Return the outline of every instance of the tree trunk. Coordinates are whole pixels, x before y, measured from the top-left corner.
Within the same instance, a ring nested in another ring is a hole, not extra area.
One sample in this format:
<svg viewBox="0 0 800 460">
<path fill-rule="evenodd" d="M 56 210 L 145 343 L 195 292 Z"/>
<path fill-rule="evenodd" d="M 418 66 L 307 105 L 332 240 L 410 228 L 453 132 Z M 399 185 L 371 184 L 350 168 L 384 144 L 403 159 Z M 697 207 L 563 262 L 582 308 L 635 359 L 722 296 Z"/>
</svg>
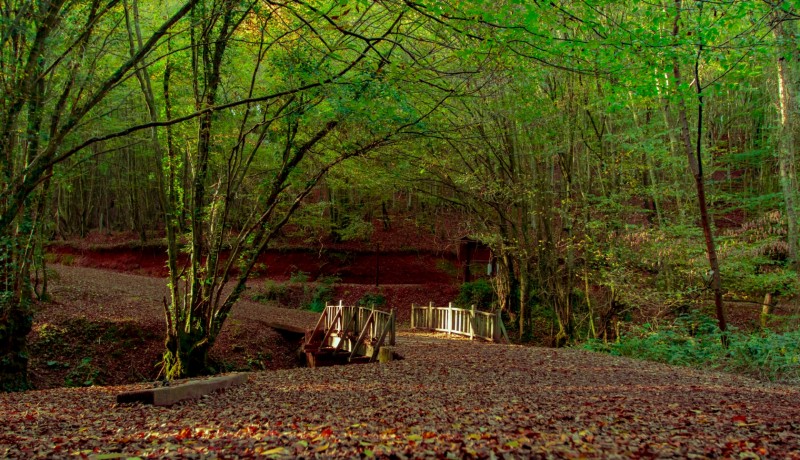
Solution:
<svg viewBox="0 0 800 460">
<path fill-rule="evenodd" d="M 678 58 L 673 58 L 673 75 L 675 82 L 678 106 L 678 115 L 680 127 L 681 139 L 688 161 L 690 170 L 695 180 L 700 218 L 700 222 L 705 238 L 707 256 L 710 266 L 711 274 L 711 288 L 714 295 L 716 313 L 720 330 L 724 332 L 727 328 L 725 313 L 722 299 L 721 276 L 714 238 L 708 213 L 702 165 L 701 147 L 702 141 L 702 131 L 703 99 L 698 68 L 702 44 L 695 61 L 695 85 L 698 97 L 698 112 L 696 149 L 692 147 L 691 133 L 689 128 L 685 96 L 681 91 L 682 80 Z M 675 0 L 676 10 L 673 31 L 673 36 L 678 37 L 681 6 L 681 0 Z"/>
<path fill-rule="evenodd" d="M 787 233 L 789 252 L 789 261 L 794 269 L 798 269 L 798 225 L 796 208 L 797 184 L 795 166 L 795 112 L 798 107 L 796 102 L 792 76 L 792 60 L 794 53 L 789 46 L 796 43 L 793 31 L 793 24 L 781 16 L 776 18 L 776 24 L 773 30 L 778 46 L 779 53 L 777 67 L 779 97 L 780 127 L 778 145 L 778 159 L 780 175 L 780 181 L 788 224 Z"/>
<path fill-rule="evenodd" d="M 27 390 L 31 388 L 27 373 L 28 359 L 27 342 L 26 338 L 32 327 L 32 318 L 33 314 L 29 300 L 20 298 L 14 291 L 1 291 L 0 296 L 0 319 L 3 326 L 0 330 L 0 392 Z"/>
<path fill-rule="evenodd" d="M 165 343 L 166 349 L 163 356 L 163 370 L 165 380 L 171 380 L 185 377 L 205 375 L 214 371 L 209 367 L 208 357 L 213 341 L 208 340 L 208 333 L 201 325 L 191 326 L 191 331 L 181 331 L 177 333 L 168 333 Z"/>
</svg>

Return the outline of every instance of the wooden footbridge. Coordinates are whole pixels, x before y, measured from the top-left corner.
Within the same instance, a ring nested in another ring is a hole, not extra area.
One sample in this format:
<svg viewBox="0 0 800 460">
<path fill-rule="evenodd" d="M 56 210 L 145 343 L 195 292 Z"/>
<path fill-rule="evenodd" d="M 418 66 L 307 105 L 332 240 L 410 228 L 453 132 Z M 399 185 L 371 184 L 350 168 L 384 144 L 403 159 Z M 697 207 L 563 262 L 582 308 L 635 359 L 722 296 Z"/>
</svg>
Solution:
<svg viewBox="0 0 800 460">
<path fill-rule="evenodd" d="M 360 363 L 391 360 L 395 357 L 396 311 L 383 311 L 368 307 L 344 306 L 341 301 L 338 305 L 327 305 L 320 316 L 307 311 L 279 309 L 279 315 L 269 315 L 259 320 L 265 325 L 287 335 L 287 339 L 300 341 L 300 352 L 309 368 L 337 364 Z M 482 312 L 473 307 L 468 309 L 456 308 L 451 304 L 446 307 L 436 307 L 432 304 L 426 306 L 412 305 L 411 330 L 424 330 L 464 336 L 469 338 L 508 343 L 508 336 L 498 311 Z"/>
<path fill-rule="evenodd" d="M 307 367 L 314 367 L 337 364 L 373 362 L 377 360 L 384 361 L 392 360 L 396 336 L 396 323 L 394 309 L 388 312 L 365 307 L 344 306 L 340 301 L 340 305 L 327 305 L 321 315 L 314 329 L 305 333 L 302 350 L 306 357 Z"/>
</svg>

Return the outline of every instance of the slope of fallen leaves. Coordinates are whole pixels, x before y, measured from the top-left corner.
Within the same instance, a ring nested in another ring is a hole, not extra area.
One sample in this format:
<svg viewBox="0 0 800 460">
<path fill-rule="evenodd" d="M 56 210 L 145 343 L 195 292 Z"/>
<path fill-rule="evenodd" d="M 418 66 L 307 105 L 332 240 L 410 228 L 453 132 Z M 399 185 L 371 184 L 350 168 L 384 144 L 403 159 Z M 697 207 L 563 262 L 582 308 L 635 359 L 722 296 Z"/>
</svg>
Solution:
<svg viewBox="0 0 800 460">
<path fill-rule="evenodd" d="M 9 458 L 52 457 L 79 455 L 194 458 L 228 458 L 264 455 L 280 458 L 313 457 L 497 457 L 636 458 L 671 457 L 800 458 L 800 391 L 793 387 L 761 384 L 741 377 L 683 369 L 572 350 L 558 350 L 487 344 L 402 333 L 397 346 L 406 359 L 386 364 L 357 365 L 312 369 L 302 368 L 254 373 L 245 385 L 167 408 L 115 404 L 116 392 L 141 387 L 136 385 L 36 391 L 0 396 L 0 456 Z"/>
<path fill-rule="evenodd" d="M 405 332 L 398 335 L 398 351 L 405 359 L 393 362 L 312 369 L 298 368 L 253 373 L 246 384 L 167 408 L 114 402 L 117 392 L 141 388 L 147 384 L 34 391 L 16 394 L 0 394 L 0 458 L 55 458 L 73 456 L 96 458 L 236 458 L 262 456 L 277 458 L 496 458 L 800 458 L 800 388 L 763 384 L 747 378 L 624 359 L 577 350 L 560 350 L 490 344 Z M 238 313 L 243 322 L 258 318 L 313 324 L 314 317 L 306 312 L 274 309 L 247 304 Z M 148 288 L 142 279 L 128 278 L 107 287 L 119 297 L 130 294 L 122 285 L 132 280 L 143 297 Z M 142 308 L 158 308 L 146 301 Z M 88 284 L 86 277 L 72 281 Z M 130 316 L 142 314 L 138 308 Z"/>
<path fill-rule="evenodd" d="M 33 329 L 29 336 L 30 352 L 29 374 L 36 388 L 55 388 L 69 383 L 81 385 L 88 381 L 97 384 L 121 384 L 155 379 L 159 370 L 158 363 L 163 352 L 164 322 L 164 298 L 169 296 L 164 279 L 82 267 L 52 265 L 51 294 L 54 301 L 37 303 Z M 286 336 L 264 325 L 266 306 L 245 300 L 238 303 L 211 352 L 211 358 L 219 368 L 233 370 L 262 370 L 295 367 L 297 363 L 295 351 L 298 346 L 297 338 Z M 314 325 L 318 316 L 305 311 L 273 310 L 270 319 L 282 323 Z"/>
</svg>

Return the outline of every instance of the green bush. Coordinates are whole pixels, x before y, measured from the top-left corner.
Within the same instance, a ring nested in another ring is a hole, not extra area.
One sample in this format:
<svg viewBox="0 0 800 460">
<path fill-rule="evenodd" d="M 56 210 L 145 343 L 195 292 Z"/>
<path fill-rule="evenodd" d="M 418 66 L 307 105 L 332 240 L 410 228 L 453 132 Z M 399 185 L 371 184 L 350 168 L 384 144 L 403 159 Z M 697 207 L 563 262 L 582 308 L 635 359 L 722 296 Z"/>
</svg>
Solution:
<svg viewBox="0 0 800 460">
<path fill-rule="evenodd" d="M 711 368 L 741 373 L 772 381 L 800 381 L 800 331 L 779 334 L 768 330 L 747 334 L 732 328 L 727 334 L 728 348 L 722 346 L 722 333 L 718 330 L 716 320 L 700 313 L 693 313 L 676 319 L 674 323 L 659 327 L 653 327 L 647 324 L 636 328 L 612 344 L 593 339 L 582 346 L 587 349 L 615 355 L 699 368 Z"/>
<path fill-rule="evenodd" d="M 327 303 L 333 300 L 333 291 L 330 286 L 318 284 L 310 290 L 310 300 L 307 305 L 307 309 L 313 312 L 319 313 L 323 312 Z"/>
<path fill-rule="evenodd" d="M 485 279 L 480 279 L 472 282 L 463 283 L 460 288 L 458 295 L 454 302 L 456 306 L 463 308 L 468 308 L 473 305 L 482 310 L 490 310 L 495 298 L 494 290 L 491 284 Z"/>
<path fill-rule="evenodd" d="M 380 307 L 386 305 L 386 299 L 383 295 L 379 293 L 375 293 L 367 292 L 356 302 L 356 306 L 367 307 Z"/>
<path fill-rule="evenodd" d="M 297 270 L 299 271 L 292 272 L 290 276 L 290 280 L 289 281 L 293 283 L 303 283 L 308 282 L 310 276 L 307 272 L 301 271 Z"/>
<path fill-rule="evenodd" d="M 262 291 L 252 295 L 252 299 L 259 302 L 275 302 L 284 305 L 289 303 L 290 295 L 290 289 L 286 284 L 277 282 L 273 280 L 267 279 L 264 284 L 264 287 Z"/>
<path fill-rule="evenodd" d="M 764 332 L 747 336 L 742 340 L 731 343 L 729 369 L 754 375 L 760 378 L 772 381 L 800 381 L 800 330 L 781 334 L 768 331 Z"/>
<path fill-rule="evenodd" d="M 308 299 L 307 303 L 305 304 L 307 309 L 320 314 L 324 310 L 327 303 L 333 300 L 333 289 L 334 285 L 338 280 L 338 278 L 333 276 L 327 276 L 325 277 L 321 277 L 314 283 L 306 283 L 303 287 L 304 298 Z"/>
<path fill-rule="evenodd" d="M 88 357 L 84 357 L 77 366 L 76 366 L 68 372 L 65 378 L 65 385 L 68 387 L 81 387 L 90 386 L 102 383 L 100 376 L 101 372 L 99 368 L 92 363 L 92 358 Z"/>
</svg>

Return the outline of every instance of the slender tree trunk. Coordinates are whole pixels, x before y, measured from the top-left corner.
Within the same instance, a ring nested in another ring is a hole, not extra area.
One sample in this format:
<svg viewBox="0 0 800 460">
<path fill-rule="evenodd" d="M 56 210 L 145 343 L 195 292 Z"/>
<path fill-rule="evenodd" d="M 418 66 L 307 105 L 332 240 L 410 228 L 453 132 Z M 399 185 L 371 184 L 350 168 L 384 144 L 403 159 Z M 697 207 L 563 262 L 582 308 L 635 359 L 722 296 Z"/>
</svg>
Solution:
<svg viewBox="0 0 800 460">
<path fill-rule="evenodd" d="M 725 313 L 722 297 L 721 276 L 714 238 L 711 226 L 707 203 L 702 165 L 702 128 L 703 102 L 702 89 L 699 77 L 699 62 L 702 47 L 698 52 L 695 63 L 695 79 L 694 84 L 697 90 L 698 102 L 697 141 L 696 148 L 692 147 L 691 133 L 689 128 L 685 96 L 681 91 L 682 78 L 678 58 L 673 58 L 673 74 L 676 90 L 678 106 L 678 114 L 682 144 L 689 163 L 689 167 L 695 181 L 700 215 L 700 222 L 705 238 L 707 257 L 710 265 L 711 287 L 714 296 L 716 313 L 720 330 L 724 332 L 727 328 Z M 676 11 L 673 32 L 676 40 L 679 32 L 679 26 L 681 6 L 681 0 L 675 0 Z"/>
<path fill-rule="evenodd" d="M 788 226 L 787 236 L 789 251 L 789 261 L 794 269 L 798 269 L 798 224 L 796 207 L 797 193 L 797 184 L 795 167 L 796 147 L 795 131 L 796 127 L 795 114 L 799 107 L 797 103 L 794 89 L 792 61 L 796 54 L 791 48 L 796 44 L 793 23 L 785 20 L 782 14 L 774 20 L 777 20 L 773 31 L 778 45 L 779 55 L 777 61 L 777 69 L 779 97 L 780 125 L 778 144 L 778 159 L 780 175 L 780 180 Z"/>
</svg>

